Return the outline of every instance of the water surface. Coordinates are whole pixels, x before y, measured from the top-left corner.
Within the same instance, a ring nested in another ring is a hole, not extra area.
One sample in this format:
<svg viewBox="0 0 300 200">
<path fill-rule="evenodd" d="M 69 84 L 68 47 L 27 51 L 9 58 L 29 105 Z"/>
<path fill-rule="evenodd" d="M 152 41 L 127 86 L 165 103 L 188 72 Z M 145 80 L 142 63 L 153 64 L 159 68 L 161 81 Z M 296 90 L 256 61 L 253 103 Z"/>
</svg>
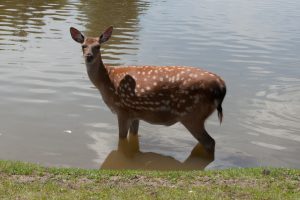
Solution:
<svg viewBox="0 0 300 200">
<path fill-rule="evenodd" d="M 185 1 L 157 0 L 153 1 L 131 0 L 112 1 L 94 0 L 66 0 L 32 1 L 19 0 L 17 4 L 8 0 L 3 0 L 0 4 L 0 151 L 0 159 L 21 160 L 40 163 L 44 165 L 95 168 L 109 166 L 107 161 L 120 160 L 116 117 L 107 109 L 98 92 L 91 84 L 86 74 L 80 47 L 70 38 L 69 27 L 73 26 L 83 31 L 86 35 L 97 36 L 109 25 L 115 25 L 112 39 L 102 47 L 104 62 L 111 65 L 187 65 L 200 67 L 221 75 L 227 83 L 228 92 L 223 105 L 225 118 L 223 123 L 220 127 L 215 113 L 207 122 L 207 131 L 217 140 L 215 161 L 196 163 L 200 168 L 217 168 L 263 166 L 300 167 L 300 78 L 300 12 L 300 2 L 293 0 L 288 2 L 281 0 L 251 1 L 239 0 L 219 1 Z M 155 166 L 148 163 L 170 163 L 188 168 L 186 164 L 198 142 L 179 124 L 170 127 L 158 126 L 142 123 L 140 128 L 139 147 L 134 162 Z"/>
</svg>

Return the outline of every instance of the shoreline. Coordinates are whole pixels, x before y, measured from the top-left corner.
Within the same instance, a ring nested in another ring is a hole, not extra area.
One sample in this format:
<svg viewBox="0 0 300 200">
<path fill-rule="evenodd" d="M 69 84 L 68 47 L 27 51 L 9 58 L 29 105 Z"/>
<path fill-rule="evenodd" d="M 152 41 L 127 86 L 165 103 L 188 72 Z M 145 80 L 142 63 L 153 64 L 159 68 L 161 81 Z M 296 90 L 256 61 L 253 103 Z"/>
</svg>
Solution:
<svg viewBox="0 0 300 200">
<path fill-rule="evenodd" d="M 86 199 L 86 198 L 99 199 L 198 199 L 296 199 L 300 197 L 300 169 L 276 168 L 236 168 L 220 170 L 166 171 L 116 170 L 104 170 L 88 169 L 45 167 L 35 164 L 16 161 L 10 161 L 0 160 L 0 199 L 55 199 Z"/>
</svg>

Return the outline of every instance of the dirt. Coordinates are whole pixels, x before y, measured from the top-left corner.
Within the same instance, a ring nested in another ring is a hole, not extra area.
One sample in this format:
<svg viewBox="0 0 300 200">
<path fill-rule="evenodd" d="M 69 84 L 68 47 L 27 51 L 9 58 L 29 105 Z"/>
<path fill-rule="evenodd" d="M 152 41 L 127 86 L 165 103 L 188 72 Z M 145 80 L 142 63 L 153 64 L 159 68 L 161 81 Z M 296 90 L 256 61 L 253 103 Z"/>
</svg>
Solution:
<svg viewBox="0 0 300 200">
<path fill-rule="evenodd" d="M 125 178 L 121 176 L 112 176 L 108 178 L 98 179 L 89 179 L 85 177 L 79 177 L 72 179 L 68 179 L 64 176 L 57 175 L 53 175 L 46 173 L 40 176 L 38 175 L 14 175 L 0 174 L 0 179 L 8 179 L 8 180 L 20 183 L 31 183 L 35 182 L 44 183 L 51 181 L 68 188 L 75 189 L 83 186 L 84 185 L 93 183 L 98 184 L 102 184 L 108 186 L 112 186 L 129 187 L 139 185 L 156 188 L 159 187 L 171 187 L 169 188 L 178 187 L 184 187 L 187 185 L 191 185 L 194 187 L 205 186 L 209 185 L 220 186 L 228 186 L 237 185 L 240 187 L 255 187 L 258 185 L 261 187 L 267 187 L 268 183 L 261 180 L 255 179 L 247 179 L 237 178 L 221 179 L 212 178 L 207 176 L 199 177 L 189 181 L 183 180 L 171 181 L 164 178 L 156 177 L 149 177 L 141 175 L 136 175 L 131 178 Z"/>
</svg>

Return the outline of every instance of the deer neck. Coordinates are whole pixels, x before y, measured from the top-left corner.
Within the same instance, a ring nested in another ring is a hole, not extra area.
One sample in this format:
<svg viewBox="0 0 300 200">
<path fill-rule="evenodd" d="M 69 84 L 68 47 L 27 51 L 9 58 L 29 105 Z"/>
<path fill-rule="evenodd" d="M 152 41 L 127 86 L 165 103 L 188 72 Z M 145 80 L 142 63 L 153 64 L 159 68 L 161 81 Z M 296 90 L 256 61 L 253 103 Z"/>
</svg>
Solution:
<svg viewBox="0 0 300 200">
<path fill-rule="evenodd" d="M 113 84 L 110 79 L 106 68 L 102 61 L 101 56 L 100 54 L 92 63 L 86 63 L 87 72 L 89 77 L 91 81 L 98 89 L 102 95 L 104 100 L 109 96 L 112 96 L 113 90 Z"/>
</svg>

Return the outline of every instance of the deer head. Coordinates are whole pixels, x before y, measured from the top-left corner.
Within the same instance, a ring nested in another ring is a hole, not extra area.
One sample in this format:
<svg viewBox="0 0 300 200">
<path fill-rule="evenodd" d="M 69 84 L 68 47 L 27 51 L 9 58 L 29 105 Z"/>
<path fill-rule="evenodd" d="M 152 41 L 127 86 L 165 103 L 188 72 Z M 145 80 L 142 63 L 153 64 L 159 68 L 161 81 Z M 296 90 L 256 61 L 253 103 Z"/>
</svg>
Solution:
<svg viewBox="0 0 300 200">
<path fill-rule="evenodd" d="M 85 59 L 86 64 L 90 64 L 95 62 L 95 60 L 99 59 L 101 54 L 100 53 L 100 46 L 107 41 L 108 41 L 112 34 L 113 28 L 114 27 L 110 26 L 99 36 L 101 37 L 85 37 L 80 31 L 75 28 L 71 27 L 70 30 L 71 35 L 74 41 L 75 41 L 81 44 L 82 46 L 83 55 Z"/>
</svg>

